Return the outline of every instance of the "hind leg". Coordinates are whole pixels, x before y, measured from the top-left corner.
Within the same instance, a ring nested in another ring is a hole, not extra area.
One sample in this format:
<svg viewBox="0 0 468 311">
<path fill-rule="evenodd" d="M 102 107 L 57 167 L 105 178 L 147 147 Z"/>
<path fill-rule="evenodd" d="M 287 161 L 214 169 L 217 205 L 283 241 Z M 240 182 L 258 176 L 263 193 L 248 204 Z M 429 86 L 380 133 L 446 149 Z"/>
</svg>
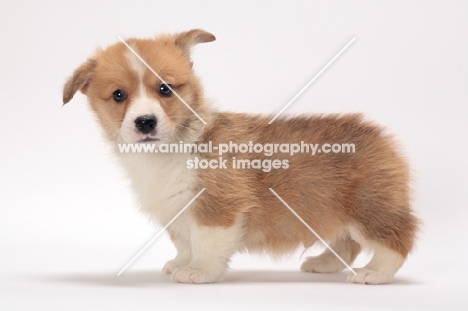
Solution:
<svg viewBox="0 0 468 311">
<path fill-rule="evenodd" d="M 356 269 L 355 270 L 357 274 L 355 275 L 352 274 L 348 276 L 348 281 L 353 283 L 370 284 L 381 284 L 390 283 L 393 279 L 396 272 L 402 265 L 405 259 L 402 255 L 384 246 L 380 245 L 375 250 L 375 252 L 371 260 L 364 268 Z"/>
<path fill-rule="evenodd" d="M 357 275 L 351 274 L 348 277 L 348 281 L 353 283 L 370 284 L 381 284 L 390 283 L 393 279 L 396 272 L 402 265 L 406 257 L 392 249 L 382 244 L 372 241 L 366 240 L 356 230 L 353 234 L 352 230 L 352 236 L 359 240 L 361 245 L 367 245 L 374 250 L 373 256 L 369 263 L 364 268 L 354 269 Z"/>
<path fill-rule="evenodd" d="M 337 273 L 345 269 L 345 265 L 327 248 L 323 253 L 317 256 L 308 257 L 305 262 L 301 266 L 301 270 L 306 272 L 325 273 Z M 330 244 L 330 246 L 349 266 L 353 262 L 360 251 L 360 245 L 356 241 L 352 240 L 350 236 L 346 235 L 347 236 L 342 236 Z"/>
</svg>

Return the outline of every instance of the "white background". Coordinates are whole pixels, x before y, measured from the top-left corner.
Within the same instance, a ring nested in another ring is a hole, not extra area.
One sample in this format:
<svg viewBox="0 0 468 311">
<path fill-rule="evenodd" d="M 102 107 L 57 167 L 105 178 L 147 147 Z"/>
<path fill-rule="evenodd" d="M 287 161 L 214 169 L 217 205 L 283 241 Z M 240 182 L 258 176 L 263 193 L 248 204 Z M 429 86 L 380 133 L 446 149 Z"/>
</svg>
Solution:
<svg viewBox="0 0 468 311">
<path fill-rule="evenodd" d="M 468 58 L 468 3 L 461 1 L 296 1 L 100 1 L 5 1 L 1 1 L 0 114 L 0 310 L 111 310 L 218 309 L 351 309 L 461 310 L 467 308 L 466 281 L 468 275 L 467 224 Z M 197 46 L 193 55 L 196 70 L 204 83 L 207 95 L 222 110 L 267 113 L 278 111 L 355 35 L 357 40 L 286 112 L 364 112 L 369 118 L 382 124 L 398 137 L 411 163 L 414 175 L 414 209 L 424 223 L 417 248 L 397 275 L 394 285 L 366 286 L 345 283 L 345 275 L 313 275 L 298 272 L 300 252 L 281 262 L 272 262 L 268 257 L 235 256 L 225 283 L 199 286 L 175 284 L 159 271 L 164 262 L 174 256 L 174 250 L 164 234 L 120 278 L 115 275 L 157 231 L 137 210 L 125 179 L 106 146 L 84 96 L 78 94 L 69 105 L 61 107 L 62 88 L 67 76 L 97 48 L 117 41 L 117 36 L 152 36 L 159 33 L 188 30 L 192 28 L 204 28 L 217 36 L 217 41 Z"/>
</svg>

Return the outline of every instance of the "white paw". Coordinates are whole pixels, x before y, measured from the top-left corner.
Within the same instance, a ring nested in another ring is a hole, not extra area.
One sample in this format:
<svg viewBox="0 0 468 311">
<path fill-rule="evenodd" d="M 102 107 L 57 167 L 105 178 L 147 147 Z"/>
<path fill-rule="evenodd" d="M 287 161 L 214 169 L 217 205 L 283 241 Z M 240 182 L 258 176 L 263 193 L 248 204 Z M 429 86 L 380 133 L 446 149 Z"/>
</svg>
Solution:
<svg viewBox="0 0 468 311">
<path fill-rule="evenodd" d="M 171 277 L 174 282 L 183 283 L 199 284 L 206 283 L 211 283 L 220 281 L 221 275 L 217 274 L 204 270 L 200 269 L 196 269 L 188 267 L 181 267 L 174 270 Z"/>
<path fill-rule="evenodd" d="M 354 269 L 357 274 L 356 275 L 352 274 L 349 275 L 347 280 L 352 283 L 369 284 L 383 284 L 390 283 L 393 279 L 394 274 L 390 273 L 381 272 L 365 268 L 358 269 Z"/>
<path fill-rule="evenodd" d="M 187 262 L 183 261 L 177 259 L 172 259 L 174 260 L 169 260 L 164 266 L 162 270 L 164 273 L 168 274 L 172 274 L 174 270 L 180 267 L 187 265 L 190 262 L 186 261 Z"/>
<path fill-rule="evenodd" d="M 308 257 L 305 262 L 301 266 L 301 270 L 305 272 L 320 273 L 339 273 L 345 268 L 343 264 L 334 258 L 330 258 L 330 256 L 323 256 L 319 255 L 314 257 Z"/>
</svg>

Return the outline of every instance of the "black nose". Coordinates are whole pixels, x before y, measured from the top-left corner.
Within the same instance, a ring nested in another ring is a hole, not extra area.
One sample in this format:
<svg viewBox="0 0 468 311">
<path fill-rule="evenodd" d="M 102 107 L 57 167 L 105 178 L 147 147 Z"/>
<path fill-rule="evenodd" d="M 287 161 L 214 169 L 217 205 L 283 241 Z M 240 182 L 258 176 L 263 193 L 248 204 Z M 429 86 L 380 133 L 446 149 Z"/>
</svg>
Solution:
<svg viewBox="0 0 468 311">
<path fill-rule="evenodd" d="M 157 125 L 157 120 L 155 116 L 153 115 L 145 115 L 139 117 L 135 119 L 135 125 L 136 127 L 141 133 L 146 134 L 150 133 L 150 132 L 154 131 Z"/>
</svg>

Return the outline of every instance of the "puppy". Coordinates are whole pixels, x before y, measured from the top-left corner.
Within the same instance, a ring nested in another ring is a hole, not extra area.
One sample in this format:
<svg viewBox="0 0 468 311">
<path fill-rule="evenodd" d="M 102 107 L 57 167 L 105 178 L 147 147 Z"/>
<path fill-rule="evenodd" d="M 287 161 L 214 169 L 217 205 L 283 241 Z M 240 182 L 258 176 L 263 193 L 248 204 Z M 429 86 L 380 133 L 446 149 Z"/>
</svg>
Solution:
<svg viewBox="0 0 468 311">
<path fill-rule="evenodd" d="M 165 35 L 150 39 L 128 39 L 128 45 L 118 43 L 96 53 L 76 69 L 64 86 L 63 103 L 67 104 L 78 90 L 86 95 L 107 139 L 113 145 L 118 158 L 128 174 L 142 210 L 158 223 L 166 225 L 198 194 L 198 198 L 167 228 L 178 255 L 164 266 L 163 271 L 172 275 L 172 281 L 186 283 L 207 283 L 221 281 L 227 269 L 230 257 L 236 252 L 265 253 L 275 256 L 291 253 L 299 247 L 309 248 L 321 237 L 349 266 L 364 248 L 374 252 L 369 264 L 347 277 L 350 282 L 369 284 L 390 283 L 412 248 L 419 222 L 410 209 L 409 167 L 397 150 L 395 142 L 381 127 L 366 121 L 358 114 L 332 115 L 302 115 L 294 117 L 281 117 L 268 125 L 271 116 L 217 112 L 206 103 L 201 83 L 193 71 L 190 52 L 193 45 L 216 40 L 212 34 L 198 29 L 173 35 Z M 121 152 L 121 144 L 153 144 L 156 148 L 166 144 L 219 145 L 229 143 L 233 148 L 221 155 L 218 151 L 205 152 L 197 151 L 173 153 L 151 152 L 141 153 Z M 335 273 L 345 270 L 345 265 L 328 249 L 318 256 L 307 258 L 301 267 L 304 272 Z M 247 152 L 234 148 L 235 144 L 279 146 L 274 154 Z M 313 155 L 307 150 L 293 154 L 279 144 L 299 145 L 305 149 L 305 143 L 314 143 L 323 148 Z M 330 146 L 354 146 L 355 152 L 326 152 Z M 217 167 L 194 167 L 195 163 L 216 163 Z M 315 233 L 302 223 L 298 215 Z M 293 214 L 284 203 L 298 214 Z"/>
</svg>

